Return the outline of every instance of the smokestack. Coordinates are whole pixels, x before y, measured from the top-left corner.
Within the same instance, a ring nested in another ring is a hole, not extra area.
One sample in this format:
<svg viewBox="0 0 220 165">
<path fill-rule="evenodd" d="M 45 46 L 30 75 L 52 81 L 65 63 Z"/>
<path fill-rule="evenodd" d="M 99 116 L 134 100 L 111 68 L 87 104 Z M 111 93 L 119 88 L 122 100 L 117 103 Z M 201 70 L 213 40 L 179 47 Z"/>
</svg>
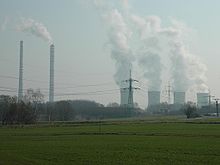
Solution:
<svg viewBox="0 0 220 165">
<path fill-rule="evenodd" d="M 18 101 L 21 101 L 23 96 L 23 41 L 20 41 L 20 58 L 19 73 L 19 82 L 18 97 Z"/>
<path fill-rule="evenodd" d="M 174 92 L 174 104 L 182 104 L 182 106 L 185 102 L 185 92 Z"/>
<path fill-rule="evenodd" d="M 160 104 L 160 91 L 148 91 L 148 106 Z"/>
<path fill-rule="evenodd" d="M 53 102 L 54 100 L 54 47 L 53 43 L 50 47 L 50 75 L 49 90 L 49 102 Z"/>
</svg>

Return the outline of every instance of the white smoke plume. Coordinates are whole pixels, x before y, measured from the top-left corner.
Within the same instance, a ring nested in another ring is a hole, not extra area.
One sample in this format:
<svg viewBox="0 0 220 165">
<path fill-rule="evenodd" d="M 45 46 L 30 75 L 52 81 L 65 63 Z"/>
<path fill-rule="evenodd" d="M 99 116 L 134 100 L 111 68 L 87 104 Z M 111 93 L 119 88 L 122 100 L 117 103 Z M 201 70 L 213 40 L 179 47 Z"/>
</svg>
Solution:
<svg viewBox="0 0 220 165">
<path fill-rule="evenodd" d="M 159 55 L 149 51 L 150 52 L 144 52 L 140 57 L 138 61 L 140 66 L 143 68 L 144 72 L 144 76 L 148 81 L 148 89 L 151 91 L 159 91 L 162 81 L 160 76 L 161 76 L 162 67 L 161 63 L 161 59 Z"/>
<path fill-rule="evenodd" d="M 98 0 L 95 0 L 94 3 L 96 7 L 99 11 L 102 19 L 107 28 L 108 34 L 108 46 L 109 44 L 112 59 L 115 61 L 116 68 L 116 72 L 114 76 L 115 80 L 118 85 L 121 85 L 121 82 L 129 78 L 129 71 L 132 67 L 132 62 L 134 61 L 134 57 L 129 44 L 129 40 L 131 39 L 132 33 L 130 29 L 127 24 L 126 20 L 123 15 L 116 7 L 112 7 L 110 2 Z M 124 1 L 123 4 L 126 4 L 126 1 Z"/>
<path fill-rule="evenodd" d="M 109 42 L 111 49 L 111 55 L 114 60 L 115 60 L 116 64 L 116 70 L 115 79 L 118 84 L 120 84 L 122 80 L 128 79 L 129 71 L 130 70 L 132 66 L 133 56 L 129 46 L 129 40 L 132 34 L 130 30 L 125 22 L 122 15 L 117 9 L 113 9 L 105 16 L 105 20 L 108 24 L 110 28 L 109 29 Z"/>
<path fill-rule="evenodd" d="M 116 70 L 115 79 L 118 83 L 128 77 L 128 71 L 136 58 L 139 65 L 144 72 L 143 76 L 147 79 L 149 90 L 160 90 L 162 81 L 161 79 L 163 66 L 161 57 L 167 56 L 170 60 L 171 63 L 170 70 L 174 90 L 179 91 L 187 91 L 190 87 L 194 86 L 203 91 L 207 89 L 206 82 L 206 66 L 195 56 L 191 54 L 185 41 L 185 37 L 189 34 L 190 30 L 187 26 L 180 22 L 172 19 L 169 26 L 163 27 L 159 16 L 150 16 L 142 17 L 136 14 L 132 14 L 129 9 L 130 5 L 128 0 L 112 1 L 94 0 L 94 3 L 101 13 L 102 18 L 104 18 L 105 23 L 108 27 L 109 44 L 111 48 L 111 55 L 116 63 Z M 138 51 L 134 50 L 132 43 L 137 44 Z M 116 9 L 113 4 L 122 5 Z"/>
<path fill-rule="evenodd" d="M 157 88 L 151 85 L 152 84 L 160 85 L 161 67 L 160 59 L 160 55 L 163 54 L 164 56 L 164 50 L 160 48 L 160 44 L 165 41 L 170 44 L 163 45 L 170 53 L 169 55 L 171 63 L 171 75 L 173 83 L 174 90 L 181 91 L 186 91 L 191 86 L 195 86 L 201 91 L 207 90 L 206 81 L 206 66 L 195 56 L 189 53 L 189 51 L 186 47 L 185 41 L 185 37 L 190 31 L 190 29 L 186 27 L 183 23 L 173 20 L 171 22 L 171 26 L 165 28 L 161 26 L 161 19 L 156 16 L 149 16 L 144 18 L 136 15 L 132 15 L 131 18 L 132 21 L 136 26 L 140 36 L 140 39 L 145 46 L 141 50 L 144 48 L 150 50 L 148 53 L 145 53 L 145 60 L 140 59 L 142 68 L 145 70 L 145 73 L 153 72 L 156 74 L 149 74 L 153 76 L 152 77 L 148 74 L 144 74 L 149 82 L 149 87 L 150 91 L 152 87 L 154 89 Z M 149 61 L 151 61 L 152 65 L 149 64 Z M 147 61 L 145 65 L 143 61 Z M 150 56 L 147 54 L 150 53 Z"/>
<path fill-rule="evenodd" d="M 208 90 L 208 88 L 206 84 L 207 79 L 206 78 L 206 71 L 207 69 L 205 65 L 201 62 L 199 58 L 192 54 L 191 54 L 187 48 L 187 46 L 184 41 L 186 36 L 190 31 L 191 30 L 182 23 L 177 21 L 172 21 L 172 27 L 160 30 L 160 33 L 166 37 L 167 37 L 169 43 L 171 56 L 170 55 L 171 65 L 171 71 L 173 80 L 173 84 L 174 90 L 179 91 L 187 91 L 191 86 L 195 86 L 199 91 L 203 91 L 203 92 Z"/>
<path fill-rule="evenodd" d="M 27 19 L 23 18 L 21 19 L 21 23 L 17 25 L 17 30 L 23 32 L 34 35 L 35 36 L 42 38 L 44 40 L 50 44 L 52 44 L 52 38 L 46 27 L 41 23 L 34 20 L 30 18 Z"/>
<path fill-rule="evenodd" d="M 7 28 L 7 26 L 9 22 L 9 18 L 6 16 L 4 19 L 3 23 L 1 25 L 1 31 L 5 31 Z"/>
<path fill-rule="evenodd" d="M 206 73 L 207 69 L 206 65 L 202 63 L 198 57 L 192 55 L 190 59 L 188 60 L 189 64 L 192 67 L 189 70 L 189 76 L 192 80 L 193 82 L 194 80 L 194 85 L 193 85 L 198 92 L 208 92 L 207 80 Z"/>
<path fill-rule="evenodd" d="M 138 62 L 139 66 L 141 67 L 144 73 L 143 76 L 147 79 L 148 83 L 148 89 L 151 91 L 160 91 L 161 84 L 162 82 L 161 77 L 162 71 L 162 67 L 160 53 L 160 45 L 158 36 L 157 31 L 159 30 L 160 26 L 160 20 L 158 17 L 154 16 L 150 16 L 146 18 L 143 18 L 136 15 L 131 15 L 131 19 L 134 25 L 138 32 L 139 40 L 139 45 L 141 45 L 136 53 L 137 54 Z"/>
<path fill-rule="evenodd" d="M 175 91 L 185 91 L 189 88 L 190 82 L 190 78 L 187 72 L 188 67 L 188 58 L 189 58 L 186 53 L 182 44 L 178 43 L 173 43 L 171 50 L 171 54 L 170 58 L 171 62 L 171 71 L 173 82 L 173 87 Z"/>
</svg>

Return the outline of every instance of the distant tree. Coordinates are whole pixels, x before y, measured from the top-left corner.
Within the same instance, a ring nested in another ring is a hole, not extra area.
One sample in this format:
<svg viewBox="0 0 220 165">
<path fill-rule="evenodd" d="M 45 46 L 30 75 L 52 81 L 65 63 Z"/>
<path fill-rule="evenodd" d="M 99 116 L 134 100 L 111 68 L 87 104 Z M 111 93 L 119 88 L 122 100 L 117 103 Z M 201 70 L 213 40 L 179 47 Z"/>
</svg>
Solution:
<svg viewBox="0 0 220 165">
<path fill-rule="evenodd" d="M 69 119 L 73 116 L 70 115 L 71 111 L 71 107 L 69 102 L 67 101 L 60 101 L 56 102 L 55 106 L 57 110 L 58 114 L 58 120 L 62 121 L 66 121 L 71 120 Z"/>
<path fill-rule="evenodd" d="M 186 104 L 183 108 L 184 114 L 185 114 L 187 118 L 194 118 L 199 116 L 197 112 L 197 107 L 195 105 L 191 104 Z"/>
<path fill-rule="evenodd" d="M 13 97 L 6 95 L 1 95 L 0 98 L 0 112 L 2 124 L 4 124 L 6 120 L 6 119 L 10 119 L 11 120 L 10 118 L 12 117 L 9 115 L 13 113 L 12 108 L 13 110 L 13 105 L 16 104 L 16 99 Z"/>
<path fill-rule="evenodd" d="M 32 107 L 30 103 L 25 104 L 24 102 L 21 102 L 17 103 L 16 117 L 17 117 L 15 122 L 18 124 L 32 124 L 36 122 L 36 115 L 33 108 Z"/>
<path fill-rule="evenodd" d="M 119 104 L 115 102 L 110 102 L 112 103 L 107 104 L 107 107 L 120 107 L 120 105 Z"/>
<path fill-rule="evenodd" d="M 0 96 L 1 102 L 1 118 L 2 124 L 30 124 L 36 122 L 36 116 L 32 107 L 30 104 L 26 104 L 23 102 L 18 102 L 17 103 L 16 98 L 8 96 Z"/>
</svg>

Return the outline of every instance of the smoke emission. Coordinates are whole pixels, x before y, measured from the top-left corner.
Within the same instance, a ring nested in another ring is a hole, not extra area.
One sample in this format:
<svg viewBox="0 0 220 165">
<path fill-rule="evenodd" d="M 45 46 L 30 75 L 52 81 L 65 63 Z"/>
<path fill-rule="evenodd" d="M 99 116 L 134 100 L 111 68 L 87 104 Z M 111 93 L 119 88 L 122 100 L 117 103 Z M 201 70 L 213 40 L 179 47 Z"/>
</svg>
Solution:
<svg viewBox="0 0 220 165">
<path fill-rule="evenodd" d="M 160 25 L 160 21 L 158 17 L 152 16 L 150 16 L 145 19 L 140 17 L 136 15 L 131 15 L 131 20 L 135 26 L 138 32 L 139 46 L 140 44 L 138 51 L 136 52 L 139 66 L 141 67 L 144 73 L 143 76 L 147 79 L 148 83 L 148 89 L 151 91 L 160 91 L 160 89 L 162 81 L 161 79 L 162 69 L 161 57 L 160 56 L 161 50 L 159 41 L 157 31 Z"/>
<path fill-rule="evenodd" d="M 201 61 L 199 58 L 192 54 L 190 52 L 187 48 L 187 44 L 184 42 L 184 38 L 190 31 L 191 30 L 182 23 L 178 21 L 174 20 L 175 21 L 171 21 L 171 27 L 163 29 L 161 29 L 160 33 L 166 37 L 169 43 L 171 66 L 171 71 L 173 82 L 173 84 L 174 90 L 179 91 L 187 91 L 191 86 L 195 86 L 199 91 L 203 91 L 203 92 L 208 90 L 208 88 L 206 84 L 207 79 L 206 78 L 206 67 Z"/>
<path fill-rule="evenodd" d="M 151 52 L 144 52 L 142 56 L 140 57 L 138 62 L 144 71 L 144 76 L 148 81 L 148 89 L 151 91 L 160 91 L 160 87 L 162 82 L 161 77 L 160 77 L 162 69 L 160 61 L 160 56 Z"/>
<path fill-rule="evenodd" d="M 121 14 L 118 10 L 115 9 L 111 11 L 110 12 L 105 18 L 105 19 L 109 24 L 110 27 L 109 32 L 109 42 L 111 49 L 111 55 L 114 60 L 115 60 L 116 64 L 116 70 L 115 79 L 118 84 L 120 84 L 121 81 L 127 79 L 129 75 L 129 70 L 130 70 L 132 66 L 132 62 L 133 56 L 132 58 L 132 53 L 129 46 L 128 41 L 131 36 L 131 33 L 126 24 Z"/>
<path fill-rule="evenodd" d="M 6 30 L 9 20 L 9 18 L 7 17 L 5 17 L 3 23 L 1 25 L 1 31 L 2 31 Z"/>
<path fill-rule="evenodd" d="M 105 25 L 107 25 L 108 29 L 109 44 L 111 49 L 111 55 L 116 63 L 116 70 L 115 79 L 118 84 L 123 80 L 128 78 L 128 71 L 135 61 L 137 62 L 139 67 L 141 67 L 144 73 L 143 76 L 148 82 L 148 86 L 149 90 L 160 90 L 162 81 L 161 79 L 163 66 L 165 65 L 162 60 L 162 56 L 170 60 L 171 65 L 169 66 L 172 83 L 174 90 L 179 91 L 187 91 L 191 86 L 196 87 L 199 91 L 203 91 L 207 90 L 206 81 L 206 67 L 199 58 L 192 54 L 190 52 L 187 48 L 187 44 L 185 38 L 189 33 L 190 29 L 180 21 L 172 20 L 171 18 L 169 26 L 163 27 L 162 25 L 162 21 L 160 17 L 153 15 L 144 17 L 132 12 L 128 6 L 130 7 L 128 0 L 114 1 L 116 5 L 114 7 L 113 3 L 99 0 L 95 0 L 94 3 L 99 10 L 104 21 Z M 131 46 L 134 42 L 137 46 L 137 50 Z"/>
<path fill-rule="evenodd" d="M 52 44 L 52 38 L 46 27 L 41 23 L 34 20 L 30 18 L 27 19 L 23 18 L 22 17 L 20 24 L 17 25 L 17 30 L 25 33 L 31 34 L 38 37 L 42 38 L 42 39 L 50 44 Z"/>
<path fill-rule="evenodd" d="M 112 59 L 115 61 L 116 71 L 115 75 L 114 76 L 116 83 L 120 86 L 122 81 L 128 79 L 129 75 L 129 71 L 132 67 L 132 62 L 134 61 L 134 57 L 131 49 L 129 43 L 130 38 L 131 40 L 132 33 L 130 29 L 127 24 L 126 20 L 123 15 L 118 9 L 114 8 L 109 8 L 109 3 L 107 2 L 95 0 L 94 3 L 97 9 L 99 10 L 102 20 L 107 27 L 108 33 L 108 44 L 109 46 Z M 126 4 L 126 1 L 123 1 L 123 4 Z"/>
<path fill-rule="evenodd" d="M 144 18 L 133 14 L 131 17 L 132 22 L 135 24 L 139 34 L 141 43 L 145 44 L 139 49 L 142 50 L 147 49 L 151 51 L 145 54 L 145 58 L 147 60 L 143 60 L 143 56 L 138 60 L 141 61 L 141 67 L 146 70 L 144 76 L 149 82 L 149 88 L 151 91 L 151 88 L 156 89 L 155 87 L 150 84 L 156 84 L 159 88 L 161 84 L 160 78 L 161 76 L 161 69 L 163 65 L 160 61 L 161 54 L 165 55 L 165 49 L 170 53 L 166 56 L 170 58 L 171 65 L 170 69 L 173 86 L 174 90 L 179 91 L 186 91 L 191 86 L 195 86 L 199 91 L 203 91 L 207 90 L 206 81 L 206 66 L 195 56 L 189 53 L 189 50 L 186 49 L 185 38 L 190 31 L 184 24 L 175 20 L 171 20 L 171 25 L 168 27 L 161 27 L 161 19 L 157 16 L 149 16 Z M 149 76 L 149 72 L 152 72 L 152 76 Z M 145 65 L 143 61 L 148 61 L 146 63 Z M 152 53 L 152 51 L 156 52 L 158 53 Z M 167 42 L 169 44 L 163 44 Z M 152 55 L 149 56 L 148 53 Z M 161 49 L 162 46 L 164 49 Z"/>
</svg>

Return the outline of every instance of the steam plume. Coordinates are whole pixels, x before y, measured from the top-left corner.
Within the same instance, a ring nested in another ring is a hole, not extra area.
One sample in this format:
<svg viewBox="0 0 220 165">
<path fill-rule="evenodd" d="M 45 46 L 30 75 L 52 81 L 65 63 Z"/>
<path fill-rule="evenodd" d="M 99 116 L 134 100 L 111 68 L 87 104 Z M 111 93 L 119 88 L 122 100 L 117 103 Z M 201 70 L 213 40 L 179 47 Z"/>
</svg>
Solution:
<svg viewBox="0 0 220 165">
<path fill-rule="evenodd" d="M 131 18 L 132 21 L 137 28 L 139 36 L 139 44 L 141 45 L 137 53 L 139 55 L 138 58 L 138 62 L 144 72 L 144 76 L 148 81 L 148 86 L 149 90 L 154 91 L 159 91 L 161 86 L 162 81 L 161 78 L 162 67 L 160 53 L 160 48 L 157 31 L 160 27 L 160 20 L 158 17 L 154 16 L 150 16 L 145 19 L 135 15 L 132 15 Z"/>
<path fill-rule="evenodd" d="M 201 62 L 199 58 L 189 52 L 190 51 L 186 48 L 186 44 L 184 42 L 184 36 L 189 33 L 190 30 L 183 23 L 176 21 L 172 21 L 172 27 L 167 28 L 165 29 L 161 29 L 160 32 L 161 34 L 166 36 L 170 44 L 170 50 L 171 54 L 170 58 L 172 65 L 171 70 L 173 81 L 173 85 L 175 90 L 180 91 L 186 91 L 191 86 L 196 86 L 199 91 L 205 91 L 208 89 L 206 83 L 206 66 Z"/>
<path fill-rule="evenodd" d="M 7 17 L 5 17 L 3 23 L 1 25 L 1 31 L 2 31 L 6 30 L 9 20 L 9 18 Z"/>
<path fill-rule="evenodd" d="M 145 18 L 136 15 L 132 15 L 131 18 L 132 22 L 136 25 L 140 36 L 140 40 L 144 43 L 145 47 L 141 48 L 151 50 L 146 52 L 144 58 L 148 60 L 143 60 L 143 55 L 140 60 L 142 67 L 145 71 L 144 77 L 148 79 L 149 83 L 149 88 L 156 88 L 150 84 L 160 85 L 159 82 L 160 82 L 161 70 L 160 55 L 165 53 L 161 47 L 165 48 L 169 53 L 171 64 L 171 75 L 173 82 L 173 86 L 175 90 L 180 91 L 185 91 L 191 86 L 196 86 L 199 90 L 203 90 L 203 91 L 207 89 L 205 71 L 206 73 L 206 66 L 195 56 L 189 53 L 189 51 L 184 43 L 185 37 L 189 33 L 190 29 L 186 27 L 183 23 L 177 21 L 171 20 L 171 26 L 165 28 L 161 26 L 161 19 L 156 16 L 149 16 Z M 170 44 L 161 45 L 164 40 Z M 149 74 L 150 71 L 153 74 Z M 152 62 L 152 66 L 150 65 Z"/>
<path fill-rule="evenodd" d="M 123 80 L 128 79 L 129 75 L 129 71 L 132 67 L 132 63 L 134 59 L 131 49 L 129 45 L 129 40 L 131 39 L 132 33 L 130 29 L 127 24 L 126 20 L 123 15 L 118 9 L 114 8 L 109 8 L 109 4 L 99 0 L 95 0 L 94 3 L 95 5 L 99 10 L 101 14 L 102 20 L 107 25 L 108 33 L 108 46 L 109 44 L 112 59 L 115 61 L 116 71 L 114 77 L 117 84 L 120 85 Z"/>
<path fill-rule="evenodd" d="M 28 33 L 41 38 L 50 44 L 52 44 L 52 38 L 46 27 L 41 23 L 34 20 L 30 18 L 26 19 L 22 18 L 21 21 L 21 23 L 17 26 L 17 30 L 23 32 Z"/>
<path fill-rule="evenodd" d="M 124 19 L 120 12 L 116 9 L 112 9 L 105 19 L 108 22 L 110 27 L 109 32 L 109 43 L 111 47 L 111 55 L 114 60 L 115 60 L 116 64 L 116 70 L 115 79 L 118 84 L 123 80 L 127 79 L 129 74 L 129 69 L 131 69 L 132 65 L 133 56 L 128 43 L 131 36 L 131 32 L 127 26 Z"/>
<path fill-rule="evenodd" d="M 206 66 L 201 62 L 199 58 L 191 54 L 187 47 L 185 40 L 185 36 L 189 33 L 190 29 L 182 23 L 172 19 L 170 25 L 165 27 L 162 26 L 160 17 L 156 16 L 152 16 L 142 17 L 131 13 L 128 7 L 129 5 L 128 0 L 113 1 L 117 4 L 121 3 L 122 7 L 115 9 L 113 4 L 108 1 L 95 0 L 95 5 L 101 10 L 101 15 L 104 19 L 105 23 L 108 27 L 109 31 L 108 30 L 109 43 L 111 50 L 111 55 L 116 63 L 116 71 L 115 78 L 116 82 L 120 83 L 120 81 L 129 77 L 127 71 L 137 57 L 137 62 L 144 72 L 144 77 L 148 80 L 149 90 L 160 90 L 161 83 L 162 69 L 163 66 L 161 58 L 163 56 L 168 56 L 165 58 L 169 58 L 171 63 L 170 70 L 172 80 L 174 89 L 178 91 L 186 91 L 189 87 L 196 86 L 200 90 L 207 90 L 206 81 Z M 130 44 L 136 43 L 139 51 L 134 51 Z M 133 51 L 135 53 L 135 59 Z M 125 8 L 125 13 L 123 13 Z"/>
</svg>

